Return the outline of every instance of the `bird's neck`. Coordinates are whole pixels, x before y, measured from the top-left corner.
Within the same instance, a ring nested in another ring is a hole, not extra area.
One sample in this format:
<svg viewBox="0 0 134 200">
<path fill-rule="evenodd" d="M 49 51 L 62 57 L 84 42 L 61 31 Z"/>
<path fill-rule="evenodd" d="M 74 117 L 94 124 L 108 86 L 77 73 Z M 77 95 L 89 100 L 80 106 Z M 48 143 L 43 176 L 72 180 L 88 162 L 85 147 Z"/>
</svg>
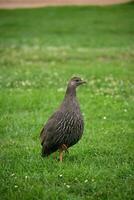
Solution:
<svg viewBox="0 0 134 200">
<path fill-rule="evenodd" d="M 68 98 L 75 98 L 76 96 L 76 87 L 72 86 L 70 86 L 68 85 L 65 95 L 65 99 Z"/>
</svg>

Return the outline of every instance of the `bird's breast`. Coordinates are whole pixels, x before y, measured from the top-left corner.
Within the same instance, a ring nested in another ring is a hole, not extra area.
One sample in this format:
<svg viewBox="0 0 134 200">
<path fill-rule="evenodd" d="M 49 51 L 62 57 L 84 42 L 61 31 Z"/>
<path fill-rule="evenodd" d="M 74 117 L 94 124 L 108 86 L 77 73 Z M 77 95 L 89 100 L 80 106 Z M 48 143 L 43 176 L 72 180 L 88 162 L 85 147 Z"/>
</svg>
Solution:
<svg viewBox="0 0 134 200">
<path fill-rule="evenodd" d="M 65 132 L 62 134 L 64 134 L 65 142 L 68 146 L 71 146 L 78 142 L 82 135 L 84 127 L 83 119 L 81 115 L 82 114 L 80 114 L 73 112 L 72 111 L 71 115 L 68 115 L 67 122 L 65 126 Z"/>
<path fill-rule="evenodd" d="M 84 127 L 83 118 L 81 114 L 82 113 L 78 113 L 73 111 L 69 112 L 71 111 L 68 112 L 68 111 L 64 113 L 61 119 L 58 123 L 57 126 L 57 131 L 62 131 L 64 135 L 65 134 L 78 134 L 82 132 Z"/>
</svg>

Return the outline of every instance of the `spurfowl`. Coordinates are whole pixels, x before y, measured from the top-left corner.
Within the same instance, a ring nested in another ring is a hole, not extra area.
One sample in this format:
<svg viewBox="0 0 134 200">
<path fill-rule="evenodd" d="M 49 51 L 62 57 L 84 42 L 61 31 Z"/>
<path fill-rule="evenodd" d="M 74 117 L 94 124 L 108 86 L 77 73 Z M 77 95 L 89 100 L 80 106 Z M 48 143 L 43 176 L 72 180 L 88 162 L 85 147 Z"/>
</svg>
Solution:
<svg viewBox="0 0 134 200">
<path fill-rule="evenodd" d="M 76 87 L 86 82 L 80 79 L 82 78 L 77 77 L 73 77 L 69 82 L 67 88 L 64 99 L 59 108 L 49 119 L 42 130 L 40 134 L 42 149 L 42 155 L 43 157 L 47 156 L 56 151 L 59 150 L 60 154 L 60 161 L 62 161 L 63 151 L 67 151 L 68 148 L 77 143 L 80 139 L 83 133 L 84 125 L 83 118 L 80 109 L 79 104 L 76 97 Z"/>
</svg>

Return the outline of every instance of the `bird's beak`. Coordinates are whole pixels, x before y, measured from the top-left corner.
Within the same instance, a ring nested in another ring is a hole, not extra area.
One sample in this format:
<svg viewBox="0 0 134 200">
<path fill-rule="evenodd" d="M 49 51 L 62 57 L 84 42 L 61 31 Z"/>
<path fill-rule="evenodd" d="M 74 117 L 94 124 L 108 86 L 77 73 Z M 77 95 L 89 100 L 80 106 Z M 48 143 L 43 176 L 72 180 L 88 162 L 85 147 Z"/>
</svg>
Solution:
<svg viewBox="0 0 134 200">
<path fill-rule="evenodd" d="M 83 80 L 82 79 L 81 84 L 86 84 L 87 82 Z"/>
</svg>

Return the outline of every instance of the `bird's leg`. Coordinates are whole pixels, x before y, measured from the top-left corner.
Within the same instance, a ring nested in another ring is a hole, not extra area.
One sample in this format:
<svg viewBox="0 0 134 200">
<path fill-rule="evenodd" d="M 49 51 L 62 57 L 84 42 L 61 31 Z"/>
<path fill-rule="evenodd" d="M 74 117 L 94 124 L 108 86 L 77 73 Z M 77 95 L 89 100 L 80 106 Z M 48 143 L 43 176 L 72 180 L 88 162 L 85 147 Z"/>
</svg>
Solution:
<svg viewBox="0 0 134 200">
<path fill-rule="evenodd" d="M 64 143 L 61 147 L 65 152 L 69 153 L 68 148 Z"/>
<path fill-rule="evenodd" d="M 60 162 L 64 161 L 63 160 L 63 150 L 61 149 L 59 150 L 60 154 Z"/>
<path fill-rule="evenodd" d="M 60 162 L 64 161 L 63 160 L 63 151 L 68 152 L 69 154 L 67 146 L 64 144 L 63 143 L 59 149 L 60 157 Z"/>
</svg>

